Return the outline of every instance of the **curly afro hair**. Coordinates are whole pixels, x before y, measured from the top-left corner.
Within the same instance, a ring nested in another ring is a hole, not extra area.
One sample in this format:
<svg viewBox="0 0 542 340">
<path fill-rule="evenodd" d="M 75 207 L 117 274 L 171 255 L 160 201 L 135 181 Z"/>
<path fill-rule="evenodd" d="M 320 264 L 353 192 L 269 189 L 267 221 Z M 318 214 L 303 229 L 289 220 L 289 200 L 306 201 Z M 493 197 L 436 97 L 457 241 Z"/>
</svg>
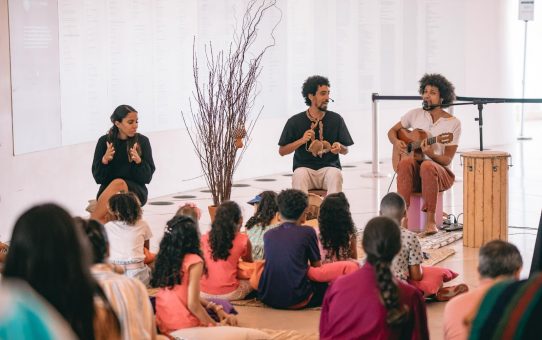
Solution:
<svg viewBox="0 0 542 340">
<path fill-rule="evenodd" d="M 182 282 L 183 273 L 180 269 L 186 254 L 195 254 L 204 259 L 200 246 L 200 240 L 197 223 L 192 217 L 181 215 L 174 217 L 168 221 L 165 230 L 156 259 L 154 271 L 151 282 L 151 287 L 167 287 L 172 288 Z"/>
<path fill-rule="evenodd" d="M 277 194 L 273 191 L 265 191 L 259 194 L 261 200 L 258 204 L 256 212 L 247 222 L 245 226 L 248 231 L 256 225 L 259 225 L 263 227 L 269 226 L 270 222 L 275 216 L 278 211 L 277 198 Z"/>
<path fill-rule="evenodd" d="M 329 80 L 325 77 L 317 75 L 310 77 L 306 79 L 302 86 L 302 95 L 305 100 L 305 102 L 307 106 L 311 106 L 311 101 L 308 96 L 310 94 L 315 95 L 317 91 L 320 86 L 326 86 L 330 87 L 330 85 Z"/>
<path fill-rule="evenodd" d="M 308 195 L 300 190 L 292 189 L 287 189 L 280 192 L 277 198 L 277 202 L 279 211 L 281 216 L 286 219 L 291 220 L 295 220 L 299 219 L 305 210 L 308 206 Z"/>
<path fill-rule="evenodd" d="M 238 231 L 238 226 L 242 218 L 241 210 L 238 204 L 232 201 L 225 201 L 217 208 L 214 221 L 212 224 L 209 234 L 209 243 L 212 254 L 212 258 L 214 261 L 225 260 L 230 256 L 230 250 L 233 246 L 233 241 Z"/>
<path fill-rule="evenodd" d="M 352 236 L 356 233 L 355 226 L 351 215 L 349 203 L 343 192 L 329 194 L 324 200 L 320 207 L 320 212 L 318 220 L 320 232 L 320 238 L 322 243 L 322 247 L 327 251 L 326 259 L 346 260 L 351 257 L 350 241 Z"/>
<path fill-rule="evenodd" d="M 447 107 L 446 103 L 447 104 L 451 104 L 456 98 L 454 85 L 443 76 L 440 74 L 425 74 L 419 81 L 419 94 L 422 96 L 427 85 L 438 87 L 440 93 L 440 97 L 442 98 L 442 107 Z"/>
</svg>

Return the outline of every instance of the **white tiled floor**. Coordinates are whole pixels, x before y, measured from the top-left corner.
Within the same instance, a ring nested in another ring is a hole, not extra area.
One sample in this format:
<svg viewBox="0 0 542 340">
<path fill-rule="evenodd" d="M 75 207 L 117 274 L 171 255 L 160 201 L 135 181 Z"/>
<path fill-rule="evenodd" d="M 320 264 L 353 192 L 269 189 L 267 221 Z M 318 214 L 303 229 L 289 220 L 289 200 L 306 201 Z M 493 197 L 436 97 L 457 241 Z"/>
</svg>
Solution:
<svg viewBox="0 0 542 340">
<path fill-rule="evenodd" d="M 539 175 L 542 162 L 541 142 L 535 131 L 542 131 L 541 121 L 531 125 L 530 135 L 535 137 L 532 141 L 517 142 L 512 145 L 490 146 L 492 150 L 508 151 L 512 156 L 512 166 L 509 172 L 509 204 L 508 209 L 509 227 L 509 241 L 517 245 L 523 255 L 524 261 L 523 278 L 528 275 L 542 204 L 542 179 Z M 371 164 L 363 163 L 348 163 L 346 158 L 346 166 L 343 170 L 344 184 L 343 189 L 350 202 L 352 215 L 358 228 L 362 228 L 369 219 L 377 215 L 379 200 L 386 193 L 392 177 L 374 178 L 362 176 L 371 172 Z M 179 205 L 187 201 L 196 202 L 203 212 L 200 224 L 203 233 L 209 229 L 209 217 L 205 210 L 211 202 L 210 194 L 195 190 L 151 199 L 144 209 L 144 217 L 151 226 L 154 236 L 151 242 L 151 249 L 156 250 L 166 221 L 171 218 Z M 246 187 L 234 187 L 232 191 L 232 200 L 238 202 L 242 207 L 245 220 L 252 216 L 253 208 L 245 202 L 263 190 L 279 190 L 290 187 L 290 178 L 287 172 L 264 177 L 274 181 L 261 181 L 262 178 L 247 179 L 236 183 L 250 185 Z M 477 249 L 463 247 L 461 242 L 455 242 L 456 254 L 439 264 L 457 271 L 461 275 L 453 282 L 464 282 L 471 286 L 477 286 Z M 458 154 L 454 160 L 453 168 L 458 179 L 452 188 L 444 194 L 444 211 L 457 215 L 463 212 L 463 193 L 462 170 Z M 431 337 L 438 340 L 442 337 L 441 326 L 441 319 L 444 303 L 431 303 L 428 308 Z M 295 329 L 317 331 L 319 313 L 307 313 L 301 323 L 292 322 Z M 245 317 L 249 326 L 276 328 L 265 322 L 266 315 L 276 313 L 259 308 L 257 316 L 251 315 Z M 390 160 L 385 160 L 381 166 L 381 172 L 392 174 Z M 172 197 L 179 195 L 194 195 L 192 199 L 180 199 Z M 151 205 L 157 201 L 171 202 L 171 205 Z M 242 311 L 250 313 L 251 308 L 246 308 Z M 395 182 L 390 188 L 395 191 Z M 288 327 L 288 323 L 281 328 Z"/>
</svg>

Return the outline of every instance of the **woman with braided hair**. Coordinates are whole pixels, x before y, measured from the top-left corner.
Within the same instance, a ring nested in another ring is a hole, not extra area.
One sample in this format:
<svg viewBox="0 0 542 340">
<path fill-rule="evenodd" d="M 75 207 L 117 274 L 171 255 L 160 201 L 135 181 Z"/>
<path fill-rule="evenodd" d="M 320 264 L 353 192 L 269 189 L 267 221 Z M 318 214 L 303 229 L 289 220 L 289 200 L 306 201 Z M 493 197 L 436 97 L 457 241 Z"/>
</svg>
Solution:
<svg viewBox="0 0 542 340">
<path fill-rule="evenodd" d="M 247 234 L 250 240 L 252 247 L 252 254 L 253 260 L 262 260 L 264 257 L 264 248 L 263 235 L 269 230 L 279 225 L 277 215 L 278 211 L 277 194 L 273 191 L 265 191 L 254 197 L 251 201 L 247 202 L 255 206 L 255 213 L 247 222 L 245 226 Z"/>
<path fill-rule="evenodd" d="M 327 290 L 322 309 L 320 323 L 320 339 L 352 338 L 361 339 L 429 339 L 427 323 L 426 309 L 422 294 L 415 288 L 405 283 L 395 280 L 390 270 L 391 262 L 400 249 L 401 245 L 401 236 L 399 226 L 392 220 L 386 217 L 375 217 L 369 221 L 364 230 L 362 245 L 367 256 L 367 262 L 361 269 L 349 275 L 341 277 L 332 283 Z"/>
<path fill-rule="evenodd" d="M 208 271 L 208 275 L 201 278 L 201 296 L 205 298 L 219 298 L 229 300 L 237 300 L 242 299 L 252 291 L 251 287 L 248 280 L 239 280 L 237 277 L 237 267 L 240 259 L 247 262 L 252 262 L 251 244 L 247 236 L 239 231 L 243 221 L 241 210 L 237 203 L 230 201 L 225 201 L 217 208 L 214 222 L 212 224 L 210 232 L 202 236 L 201 241 L 201 246 Z"/>
</svg>

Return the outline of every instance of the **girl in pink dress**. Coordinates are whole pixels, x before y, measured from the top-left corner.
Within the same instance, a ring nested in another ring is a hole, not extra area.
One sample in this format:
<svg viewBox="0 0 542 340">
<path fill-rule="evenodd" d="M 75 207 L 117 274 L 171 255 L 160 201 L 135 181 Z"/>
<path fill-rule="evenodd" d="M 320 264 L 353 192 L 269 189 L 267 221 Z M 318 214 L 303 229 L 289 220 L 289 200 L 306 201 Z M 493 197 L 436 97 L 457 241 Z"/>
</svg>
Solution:
<svg viewBox="0 0 542 340">
<path fill-rule="evenodd" d="M 190 216 L 174 216 L 167 224 L 157 257 L 151 285 L 160 288 L 156 296 L 156 323 L 162 333 L 169 333 L 175 330 L 186 328 L 202 326 L 212 326 L 217 325 L 207 312 L 206 308 L 212 309 L 218 316 L 223 324 L 236 325 L 235 317 L 224 312 L 221 306 L 200 298 L 200 279 L 206 270 L 200 246 L 200 242 L 197 224 Z"/>
<path fill-rule="evenodd" d="M 229 300 L 237 300 L 242 299 L 252 291 L 251 287 L 248 280 L 241 280 L 237 278 L 237 272 L 238 264 L 240 259 L 247 262 L 252 262 L 251 245 L 247 235 L 239 232 L 243 221 L 240 207 L 234 201 L 225 201 L 217 209 L 214 222 L 213 223 L 210 232 L 202 236 L 201 245 L 208 270 L 208 275 L 203 277 L 201 281 L 201 296 L 205 298 L 219 298 Z"/>
</svg>

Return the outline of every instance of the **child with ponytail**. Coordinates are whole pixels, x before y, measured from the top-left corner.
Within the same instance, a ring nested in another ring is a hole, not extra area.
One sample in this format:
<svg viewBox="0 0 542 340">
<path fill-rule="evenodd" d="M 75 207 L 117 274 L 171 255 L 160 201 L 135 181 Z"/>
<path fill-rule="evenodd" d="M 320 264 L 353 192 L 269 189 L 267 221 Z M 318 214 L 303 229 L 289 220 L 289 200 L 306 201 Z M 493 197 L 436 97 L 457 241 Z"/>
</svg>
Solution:
<svg viewBox="0 0 542 340">
<path fill-rule="evenodd" d="M 349 275 L 341 277 L 332 283 L 326 293 L 322 309 L 320 323 L 320 339 L 352 338 L 383 339 L 429 339 L 427 323 L 426 308 L 422 294 L 415 288 L 394 278 L 390 268 L 392 260 L 401 248 L 401 235 L 399 227 L 396 222 L 386 217 L 377 217 L 370 220 L 364 230 L 362 245 L 367 257 L 367 262 L 361 269 Z"/>
<path fill-rule="evenodd" d="M 262 260 L 264 257 L 264 250 L 263 235 L 269 230 L 279 225 L 277 213 L 278 213 L 277 194 L 273 191 L 264 191 L 247 203 L 255 206 L 255 213 L 247 222 L 245 226 L 247 235 L 248 235 L 252 246 L 252 254 L 253 260 Z"/>
</svg>

